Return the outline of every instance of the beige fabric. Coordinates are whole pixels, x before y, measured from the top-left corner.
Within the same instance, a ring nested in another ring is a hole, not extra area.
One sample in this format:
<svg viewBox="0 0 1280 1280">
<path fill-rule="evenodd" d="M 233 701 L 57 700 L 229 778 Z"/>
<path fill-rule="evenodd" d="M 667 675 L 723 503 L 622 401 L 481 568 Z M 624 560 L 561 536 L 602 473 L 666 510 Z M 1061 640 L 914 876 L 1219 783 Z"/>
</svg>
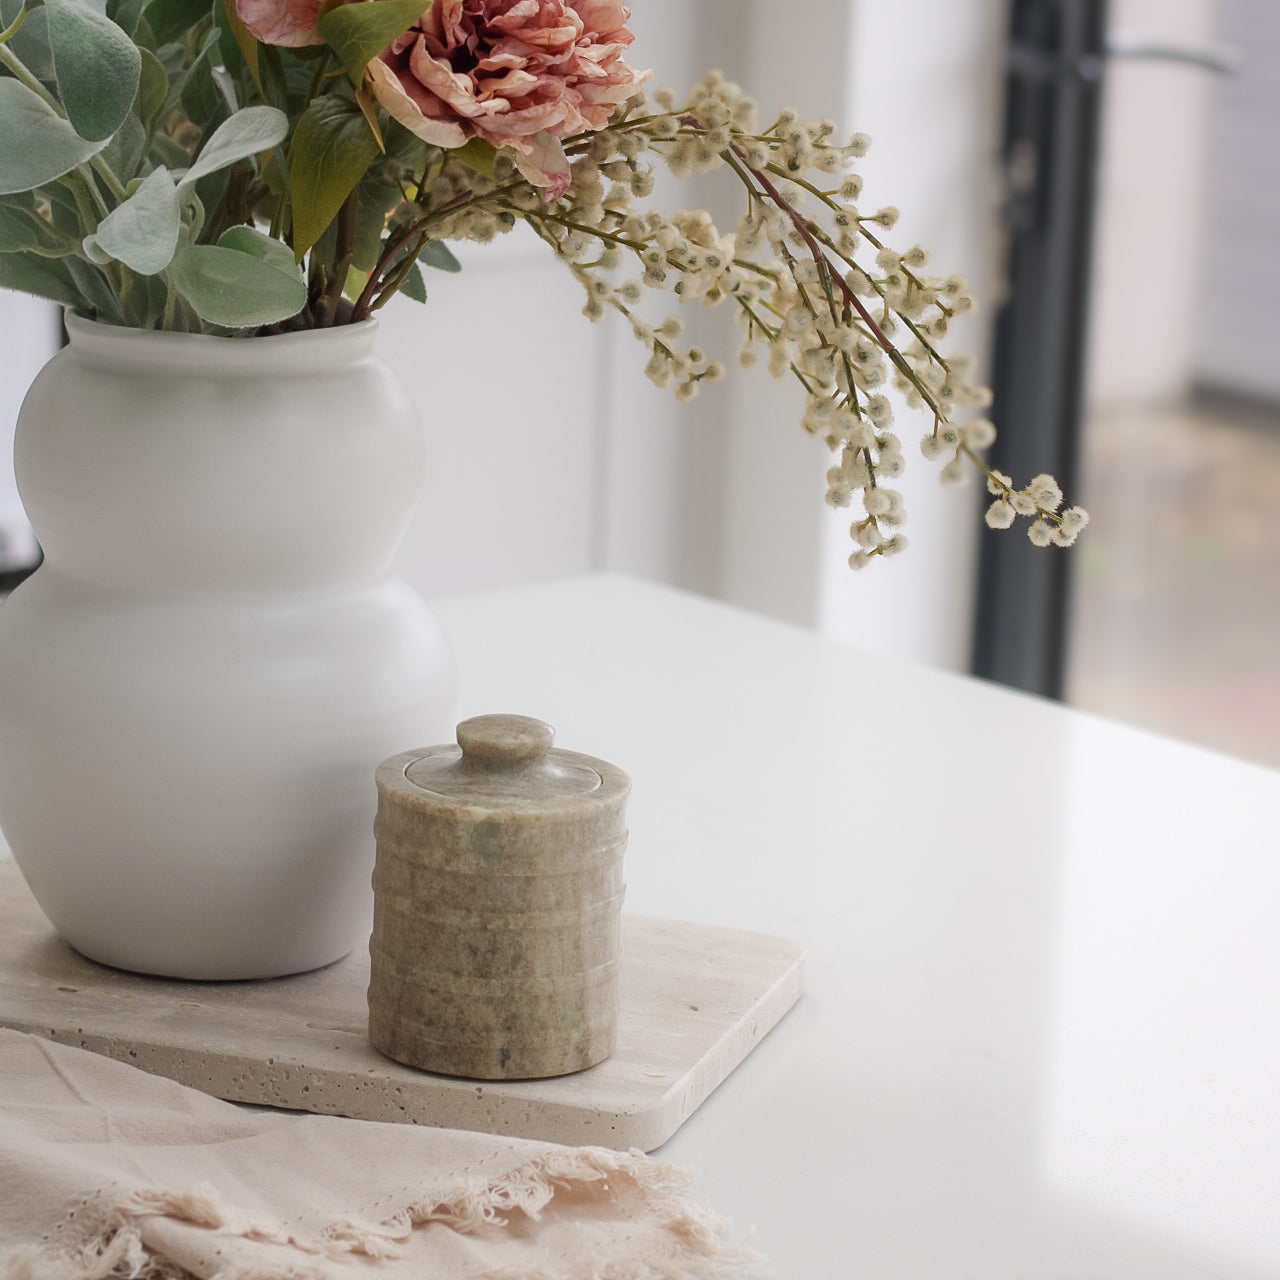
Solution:
<svg viewBox="0 0 1280 1280">
<path fill-rule="evenodd" d="M 0 1275 L 6 1280 L 102 1280 L 114 1276 L 154 1280 L 401 1280 L 694 1280 L 755 1274 L 750 1255 L 723 1242 L 717 1221 L 687 1194 L 687 1175 L 643 1155 L 323 1116 L 250 1112 L 104 1057 L 16 1032 L 0 1030 Z"/>
</svg>

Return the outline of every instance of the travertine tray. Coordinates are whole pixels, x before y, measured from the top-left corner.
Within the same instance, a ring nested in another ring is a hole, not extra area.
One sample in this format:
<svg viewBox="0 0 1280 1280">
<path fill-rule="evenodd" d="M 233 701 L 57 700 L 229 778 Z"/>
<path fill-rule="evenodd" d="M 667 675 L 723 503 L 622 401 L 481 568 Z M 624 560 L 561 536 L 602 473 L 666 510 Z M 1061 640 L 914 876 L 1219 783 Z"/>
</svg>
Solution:
<svg viewBox="0 0 1280 1280">
<path fill-rule="evenodd" d="M 228 1100 L 368 1119 L 468 1129 L 573 1144 L 654 1150 L 668 1139 L 796 1001 L 802 988 L 802 955 L 797 945 L 779 938 L 696 924 L 624 915 L 619 1042 L 614 1056 L 598 1066 L 573 1076 L 526 1082 L 477 1082 L 440 1077 L 399 1065 L 373 1050 L 366 1039 L 368 956 L 363 950 L 312 974 L 260 982 L 198 983 L 139 977 L 88 962 L 58 938 L 36 905 L 14 862 L 0 859 L 0 1024 L 93 1050 Z"/>
</svg>

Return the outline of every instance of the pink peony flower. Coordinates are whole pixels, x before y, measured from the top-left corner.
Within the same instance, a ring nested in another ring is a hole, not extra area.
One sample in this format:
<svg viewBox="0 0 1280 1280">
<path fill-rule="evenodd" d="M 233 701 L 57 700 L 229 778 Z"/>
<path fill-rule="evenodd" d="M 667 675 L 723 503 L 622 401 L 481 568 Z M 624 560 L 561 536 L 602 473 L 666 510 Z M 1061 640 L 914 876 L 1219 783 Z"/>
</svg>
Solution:
<svg viewBox="0 0 1280 1280">
<path fill-rule="evenodd" d="M 256 39 L 266 44 L 286 46 L 297 46 L 324 43 L 315 28 L 321 0 L 235 0 L 236 12 L 245 26 Z"/>
<path fill-rule="evenodd" d="M 634 38 L 625 25 L 631 13 L 619 0 L 438 0 L 420 21 L 369 65 L 370 86 L 381 106 L 423 140 L 445 148 L 457 147 L 473 137 L 514 150 L 522 173 L 555 200 L 567 190 L 572 175 L 559 139 L 605 126 L 617 105 L 629 98 L 650 74 L 630 68 L 620 56 Z"/>
<path fill-rule="evenodd" d="M 619 0 L 434 0 L 418 22 L 367 66 L 371 90 L 384 109 L 422 139 L 444 148 L 457 148 L 473 137 L 514 150 L 521 173 L 554 200 L 570 186 L 571 171 L 559 139 L 605 126 L 614 110 L 652 73 L 631 68 L 620 57 L 634 38 L 625 25 L 631 13 Z M 235 0 L 237 12 L 251 33 L 265 43 L 293 46 L 323 42 L 315 29 L 320 0 Z"/>
</svg>

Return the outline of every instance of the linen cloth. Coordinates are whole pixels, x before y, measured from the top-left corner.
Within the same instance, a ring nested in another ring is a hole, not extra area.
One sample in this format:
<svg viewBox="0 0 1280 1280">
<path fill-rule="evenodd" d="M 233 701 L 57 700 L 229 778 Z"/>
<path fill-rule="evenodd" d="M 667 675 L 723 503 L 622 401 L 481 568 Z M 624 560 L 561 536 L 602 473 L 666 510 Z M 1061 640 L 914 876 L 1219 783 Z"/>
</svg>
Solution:
<svg viewBox="0 0 1280 1280">
<path fill-rule="evenodd" d="M 0 1029 L 0 1276 L 5 1280 L 191 1280 L 606 1280 L 690 1280 L 757 1275 L 755 1256 L 726 1242 L 711 1211 L 688 1196 L 689 1175 L 638 1153 L 572 1147 L 465 1132 L 310 1115 L 251 1112 L 95 1053 Z"/>
</svg>

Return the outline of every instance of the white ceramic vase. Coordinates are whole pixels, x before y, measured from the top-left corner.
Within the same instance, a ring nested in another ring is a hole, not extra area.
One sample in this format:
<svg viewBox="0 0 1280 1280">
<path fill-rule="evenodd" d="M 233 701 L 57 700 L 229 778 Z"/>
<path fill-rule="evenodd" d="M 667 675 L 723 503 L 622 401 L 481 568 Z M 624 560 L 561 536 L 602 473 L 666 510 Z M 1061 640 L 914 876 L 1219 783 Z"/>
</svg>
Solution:
<svg viewBox="0 0 1280 1280">
<path fill-rule="evenodd" d="M 244 979 L 299 972 L 332 962 L 365 941 L 371 924 L 375 766 L 389 754 L 451 739 L 457 711 L 453 659 L 438 624 L 421 600 L 391 573 L 391 560 L 410 518 L 423 470 L 423 433 L 405 388 L 372 353 L 375 323 L 251 340 L 143 332 L 69 319 L 70 344 L 40 373 L 21 411 L 14 454 L 20 492 L 46 557 L 41 568 L 0 606 L 0 826 L 35 897 L 65 940 L 96 961 L 141 972 L 196 979 Z"/>
</svg>

